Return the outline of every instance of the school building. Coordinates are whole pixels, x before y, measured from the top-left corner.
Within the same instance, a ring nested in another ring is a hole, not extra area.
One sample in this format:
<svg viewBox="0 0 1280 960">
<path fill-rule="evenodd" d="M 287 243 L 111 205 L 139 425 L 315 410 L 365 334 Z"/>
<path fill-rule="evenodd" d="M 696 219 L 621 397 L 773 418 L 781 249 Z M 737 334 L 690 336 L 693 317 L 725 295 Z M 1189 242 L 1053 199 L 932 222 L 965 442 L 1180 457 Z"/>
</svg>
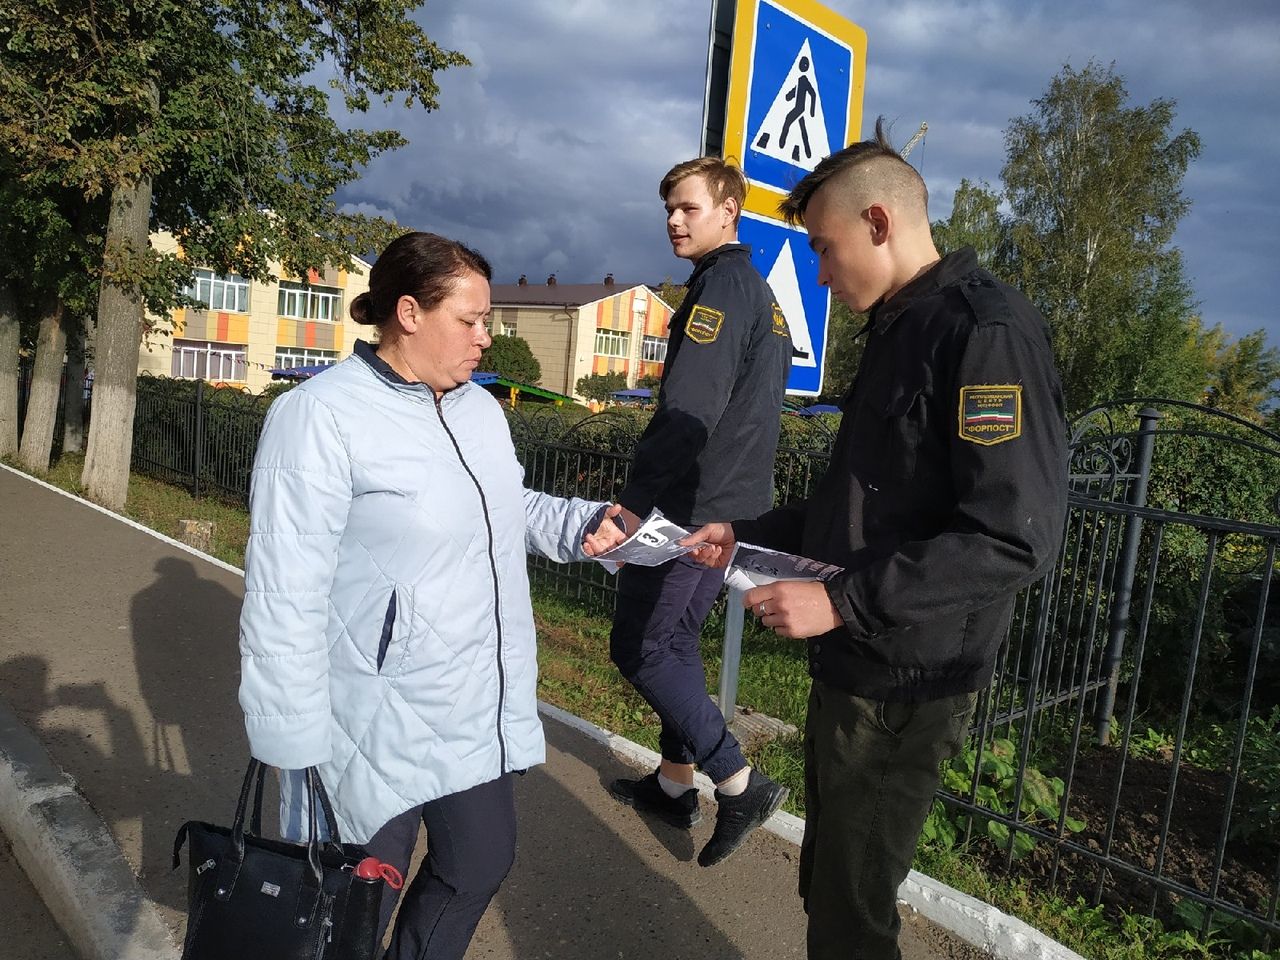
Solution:
<svg viewBox="0 0 1280 960">
<path fill-rule="evenodd" d="M 348 318 L 347 308 L 352 298 L 367 290 L 370 264 L 353 256 L 348 269 L 312 270 L 305 279 L 283 275 L 269 283 L 251 281 L 236 275 L 218 275 L 207 269 L 196 269 L 193 285 L 184 292 L 204 305 L 198 308 L 177 308 L 167 318 L 151 316 L 152 328 L 143 338 L 139 359 L 139 373 L 200 379 L 259 391 L 272 380 L 271 370 L 332 364 L 351 353 L 357 338 L 373 341 L 374 328 L 357 325 Z M 166 253 L 178 250 L 178 242 L 169 234 L 152 234 L 153 248 Z"/>
<path fill-rule="evenodd" d="M 578 380 L 585 375 L 618 372 L 625 374 L 628 387 L 633 387 L 640 377 L 661 375 L 665 359 L 668 327 L 674 310 L 644 284 L 617 284 L 611 274 L 596 284 L 558 284 L 553 273 L 544 284 L 529 284 L 523 276 L 517 284 L 492 285 L 492 332 L 524 338 L 541 367 L 541 386 L 572 396 Z"/>
<path fill-rule="evenodd" d="M 168 318 L 151 317 L 152 329 L 144 338 L 139 358 L 139 373 L 199 379 L 258 391 L 272 380 L 272 371 L 333 364 L 352 353 L 356 339 L 376 340 L 374 328 L 353 323 L 347 314 L 350 300 L 368 289 L 369 263 L 352 256 L 349 268 L 310 272 L 306 279 L 287 276 L 265 283 L 197 268 L 192 286 L 184 291 L 203 306 L 174 309 Z M 630 387 L 642 376 L 661 374 L 672 309 L 644 285 L 618 285 L 611 275 L 599 284 L 558 284 L 553 274 L 544 285 L 519 283 L 492 286 L 491 332 L 524 338 L 541 367 L 540 387 L 572 397 L 578 378 L 592 373 L 623 372 Z M 157 251 L 172 252 L 179 248 L 174 237 L 159 233 L 151 238 Z"/>
</svg>

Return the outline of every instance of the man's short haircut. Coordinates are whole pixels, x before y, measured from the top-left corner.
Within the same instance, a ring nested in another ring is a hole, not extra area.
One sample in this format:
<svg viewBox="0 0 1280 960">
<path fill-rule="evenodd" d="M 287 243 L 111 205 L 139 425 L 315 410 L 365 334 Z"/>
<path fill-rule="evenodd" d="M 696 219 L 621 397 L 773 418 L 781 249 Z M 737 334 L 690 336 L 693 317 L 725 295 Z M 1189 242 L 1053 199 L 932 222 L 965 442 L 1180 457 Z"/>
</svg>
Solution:
<svg viewBox="0 0 1280 960">
<path fill-rule="evenodd" d="M 909 213 L 916 213 L 927 223 L 927 188 L 919 173 L 901 157 L 889 140 L 884 128 L 884 117 L 879 117 L 876 122 L 874 138 L 853 144 L 823 159 L 812 172 L 805 176 L 779 205 L 779 211 L 792 225 L 803 224 L 806 209 L 817 191 L 829 184 L 835 189 L 845 189 L 860 208 L 878 201 L 889 202 Z"/>
<path fill-rule="evenodd" d="M 735 220 L 735 225 L 740 218 L 747 191 L 747 180 L 739 167 L 717 157 L 707 156 L 693 159 L 674 165 L 663 178 L 659 187 L 660 198 L 665 202 L 668 196 L 678 183 L 691 176 L 701 176 L 714 202 L 718 205 L 731 198 L 735 200 L 739 213 Z"/>
</svg>

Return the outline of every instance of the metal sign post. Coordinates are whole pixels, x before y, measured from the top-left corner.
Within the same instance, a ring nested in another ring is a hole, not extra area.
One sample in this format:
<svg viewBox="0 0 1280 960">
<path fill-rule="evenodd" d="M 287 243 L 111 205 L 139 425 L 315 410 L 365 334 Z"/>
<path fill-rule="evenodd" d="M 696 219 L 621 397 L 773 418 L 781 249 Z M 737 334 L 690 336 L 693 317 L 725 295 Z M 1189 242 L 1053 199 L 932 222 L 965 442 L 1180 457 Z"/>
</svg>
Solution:
<svg viewBox="0 0 1280 960">
<path fill-rule="evenodd" d="M 727 592 L 724 646 L 720 674 L 720 686 L 719 691 L 720 707 L 726 723 L 731 723 L 735 715 L 745 613 L 743 602 L 744 591 L 730 587 Z"/>
</svg>

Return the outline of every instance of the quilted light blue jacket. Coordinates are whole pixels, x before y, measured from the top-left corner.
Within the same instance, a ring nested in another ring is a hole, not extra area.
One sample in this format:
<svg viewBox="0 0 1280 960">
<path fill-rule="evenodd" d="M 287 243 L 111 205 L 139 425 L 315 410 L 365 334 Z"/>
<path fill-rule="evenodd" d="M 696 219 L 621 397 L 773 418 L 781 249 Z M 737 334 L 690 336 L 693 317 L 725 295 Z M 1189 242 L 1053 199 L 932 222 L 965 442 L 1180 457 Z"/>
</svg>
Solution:
<svg viewBox="0 0 1280 960">
<path fill-rule="evenodd" d="M 498 403 L 481 388 L 465 383 L 438 400 L 425 385 L 396 383 L 358 353 L 275 400 L 268 414 L 251 476 L 251 524 L 240 629 L 241 699 L 252 755 L 282 769 L 319 765 L 344 841 L 364 843 L 388 820 L 409 808 L 544 761 L 545 747 L 536 705 L 536 650 L 525 559 L 527 549 L 560 561 L 583 560 L 579 544 L 601 504 L 526 491 L 507 425 Z"/>
</svg>

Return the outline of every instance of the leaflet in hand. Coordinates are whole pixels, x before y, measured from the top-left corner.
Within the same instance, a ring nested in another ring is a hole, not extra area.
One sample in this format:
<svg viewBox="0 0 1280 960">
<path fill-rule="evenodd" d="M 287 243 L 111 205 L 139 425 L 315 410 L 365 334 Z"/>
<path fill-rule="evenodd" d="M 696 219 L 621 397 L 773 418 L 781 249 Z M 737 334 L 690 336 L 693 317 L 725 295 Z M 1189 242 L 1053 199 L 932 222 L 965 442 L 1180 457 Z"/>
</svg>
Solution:
<svg viewBox="0 0 1280 960">
<path fill-rule="evenodd" d="M 823 563 L 804 557 L 776 551 L 746 543 L 736 543 L 726 575 L 726 586 L 745 591 L 759 586 L 781 580 L 826 581 L 844 571 L 842 567 Z"/>
<path fill-rule="evenodd" d="M 595 558 L 613 573 L 624 563 L 635 564 L 641 566 L 656 566 L 689 552 L 695 548 L 680 546 L 677 541 L 690 535 L 689 531 L 669 521 L 655 508 L 635 531 L 631 532 L 623 542 Z"/>
</svg>

